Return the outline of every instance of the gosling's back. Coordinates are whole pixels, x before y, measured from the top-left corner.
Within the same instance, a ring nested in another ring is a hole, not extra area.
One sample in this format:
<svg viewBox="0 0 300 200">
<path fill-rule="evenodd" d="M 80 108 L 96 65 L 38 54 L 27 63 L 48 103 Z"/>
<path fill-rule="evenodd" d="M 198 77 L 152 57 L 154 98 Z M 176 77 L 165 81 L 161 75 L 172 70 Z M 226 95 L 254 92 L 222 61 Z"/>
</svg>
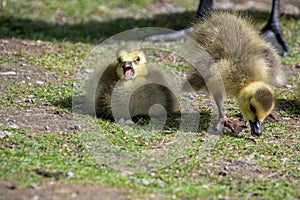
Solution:
<svg viewBox="0 0 300 200">
<path fill-rule="evenodd" d="M 280 84 L 282 81 L 282 76 L 280 59 L 273 47 L 262 38 L 249 20 L 227 13 L 214 13 L 211 17 L 196 24 L 195 25 L 195 29 L 191 36 L 195 40 L 204 48 L 213 59 L 222 77 L 225 88 L 228 94 L 236 95 L 244 86 L 255 81 L 263 81 L 270 84 Z"/>
</svg>

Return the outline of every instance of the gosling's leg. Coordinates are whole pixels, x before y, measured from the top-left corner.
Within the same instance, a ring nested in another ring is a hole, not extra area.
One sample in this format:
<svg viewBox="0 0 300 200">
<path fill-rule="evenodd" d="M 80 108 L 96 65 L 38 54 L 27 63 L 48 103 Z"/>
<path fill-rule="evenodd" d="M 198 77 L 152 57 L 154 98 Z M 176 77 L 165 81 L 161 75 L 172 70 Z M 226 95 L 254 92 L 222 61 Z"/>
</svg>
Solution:
<svg viewBox="0 0 300 200">
<path fill-rule="evenodd" d="M 246 128 L 246 126 L 233 121 L 228 119 L 227 118 L 223 111 L 222 106 L 223 99 L 223 95 L 215 95 L 214 98 L 217 105 L 219 117 L 218 121 L 217 121 L 215 129 L 219 132 L 228 133 L 228 132 L 239 133 L 245 128 Z"/>
<path fill-rule="evenodd" d="M 215 129 L 219 132 L 224 132 L 224 127 L 226 119 L 226 117 L 223 111 L 222 106 L 223 99 L 223 95 L 214 95 L 214 99 L 216 103 L 218 110 L 218 115 L 219 117 L 217 122 L 216 125 Z"/>
</svg>

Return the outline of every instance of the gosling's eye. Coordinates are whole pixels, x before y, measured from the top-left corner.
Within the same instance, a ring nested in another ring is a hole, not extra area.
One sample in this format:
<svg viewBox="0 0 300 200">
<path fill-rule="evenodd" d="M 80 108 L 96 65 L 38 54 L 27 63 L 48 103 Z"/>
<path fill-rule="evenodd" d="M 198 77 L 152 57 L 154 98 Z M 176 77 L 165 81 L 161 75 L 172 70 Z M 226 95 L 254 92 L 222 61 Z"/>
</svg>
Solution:
<svg viewBox="0 0 300 200">
<path fill-rule="evenodd" d="M 140 61 L 140 57 L 138 55 L 137 58 L 136 57 L 135 61 L 138 62 Z"/>
<path fill-rule="evenodd" d="M 254 113 L 256 113 L 256 110 L 254 106 L 250 104 L 250 110 Z"/>
<path fill-rule="evenodd" d="M 118 62 L 121 63 L 122 63 L 122 62 L 121 58 L 118 58 Z"/>
</svg>

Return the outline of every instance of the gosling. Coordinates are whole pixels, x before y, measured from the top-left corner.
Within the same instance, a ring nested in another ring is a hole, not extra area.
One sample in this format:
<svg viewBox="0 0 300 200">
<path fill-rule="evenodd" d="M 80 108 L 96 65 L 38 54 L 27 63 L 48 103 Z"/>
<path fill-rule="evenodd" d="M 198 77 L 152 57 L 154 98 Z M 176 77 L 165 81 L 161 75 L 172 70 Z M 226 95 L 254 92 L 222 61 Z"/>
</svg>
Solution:
<svg viewBox="0 0 300 200">
<path fill-rule="evenodd" d="M 152 108 L 151 115 L 155 116 L 168 115 L 174 112 L 176 105 L 176 98 L 166 83 L 165 78 L 161 72 L 151 68 L 148 69 L 145 53 L 141 50 L 131 51 L 132 52 L 121 51 L 119 52 L 118 59 L 109 66 L 102 75 L 98 83 L 95 96 L 95 104 L 96 116 L 100 118 L 120 120 L 121 119 L 132 122 L 131 119 L 138 117 L 150 116 L 149 112 Z M 156 104 L 160 105 L 162 107 L 155 107 Z"/>
<path fill-rule="evenodd" d="M 262 136 L 262 123 L 271 113 L 275 105 L 275 95 L 272 86 L 282 84 L 285 79 L 281 70 L 281 64 L 279 56 L 275 49 L 259 35 L 259 31 L 255 29 L 252 23 L 247 19 L 227 13 L 213 13 L 210 17 L 195 24 L 191 38 L 200 44 L 203 48 L 214 60 L 214 64 L 201 65 L 197 66 L 188 73 L 188 81 L 192 88 L 196 90 L 203 89 L 208 91 L 208 83 L 214 88 L 209 91 L 213 96 L 217 104 L 219 115 L 219 119 L 216 125 L 217 131 L 222 132 L 229 130 L 233 132 L 240 132 L 244 126 L 235 123 L 227 118 L 222 110 L 222 104 L 224 97 L 224 93 L 235 97 L 238 105 L 246 120 L 250 122 L 252 136 Z M 214 67 L 219 73 L 223 82 L 225 91 L 218 88 L 219 84 L 213 71 Z M 197 63 L 201 63 L 204 58 L 199 58 Z"/>
</svg>

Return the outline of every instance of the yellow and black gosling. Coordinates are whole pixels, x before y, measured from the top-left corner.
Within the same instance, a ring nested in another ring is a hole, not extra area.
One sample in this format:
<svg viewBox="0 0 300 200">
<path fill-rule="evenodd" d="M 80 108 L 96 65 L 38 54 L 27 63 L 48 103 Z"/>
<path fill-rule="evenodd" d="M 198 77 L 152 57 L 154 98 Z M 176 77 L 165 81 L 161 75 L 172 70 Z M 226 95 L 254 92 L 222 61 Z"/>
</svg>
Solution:
<svg viewBox="0 0 300 200">
<path fill-rule="evenodd" d="M 194 25 L 194 31 L 191 36 L 192 39 L 199 43 L 215 62 L 214 64 L 198 66 L 203 69 L 191 69 L 188 75 L 188 81 L 195 90 L 201 89 L 208 90 L 207 82 L 218 88 L 219 82 L 214 81 L 214 75 L 210 74 L 205 78 L 197 72 L 200 70 L 208 73 L 214 66 L 218 70 L 223 82 L 226 95 L 234 96 L 245 119 L 249 121 L 251 128 L 251 134 L 254 136 L 262 136 L 262 123 L 271 113 L 275 105 L 275 95 L 272 86 L 283 84 L 284 78 L 281 68 L 281 61 L 275 49 L 267 42 L 262 38 L 249 20 L 229 13 L 213 13 L 210 17 Z M 239 132 L 243 126 L 228 120 L 222 110 L 222 105 L 224 92 L 218 89 L 214 89 L 209 91 L 213 96 L 219 109 L 219 120 L 216 126 L 217 131 L 222 131 L 229 130 L 233 132 Z M 199 58 L 199 63 L 203 58 Z"/>
<path fill-rule="evenodd" d="M 95 96 L 95 104 L 96 116 L 100 118 L 111 119 L 117 120 L 122 119 L 127 120 L 142 116 L 149 116 L 149 110 L 151 109 L 151 114 L 157 116 L 164 115 L 168 115 L 174 112 L 176 105 L 176 99 L 172 92 L 169 90 L 165 81 L 162 73 L 153 69 L 148 68 L 147 65 L 146 57 L 143 51 L 139 50 L 129 52 L 123 51 L 119 52 L 117 60 L 110 65 L 107 68 L 102 75 L 98 83 Z M 163 106 L 161 107 L 151 107 L 156 104 Z"/>
</svg>

